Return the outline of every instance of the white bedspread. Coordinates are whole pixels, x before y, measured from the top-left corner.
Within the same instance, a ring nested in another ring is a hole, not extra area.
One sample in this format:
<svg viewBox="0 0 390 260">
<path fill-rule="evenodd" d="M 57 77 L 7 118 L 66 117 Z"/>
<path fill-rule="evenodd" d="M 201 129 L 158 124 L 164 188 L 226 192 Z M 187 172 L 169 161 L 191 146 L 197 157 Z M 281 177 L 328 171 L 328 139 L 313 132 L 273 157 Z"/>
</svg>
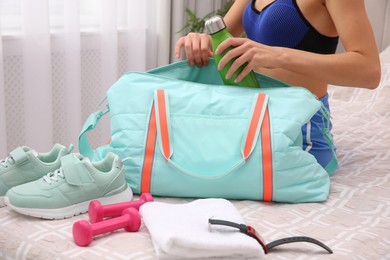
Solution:
<svg viewBox="0 0 390 260">
<path fill-rule="evenodd" d="M 329 91 L 334 130 L 334 134 L 340 166 L 336 173 L 331 178 L 331 192 L 327 201 L 323 203 L 293 204 L 280 204 L 249 201 L 232 201 L 247 223 L 260 232 L 267 242 L 287 236 L 310 236 L 323 242 L 333 249 L 334 254 L 330 255 L 318 247 L 308 243 L 285 245 L 274 249 L 266 258 L 275 259 L 390 259 L 390 51 L 390 47 L 381 53 L 382 71 L 382 79 L 380 87 L 375 90 L 330 87 Z M 50 221 L 26 217 L 11 211 L 8 207 L 0 208 L 0 259 L 157 259 L 149 233 L 143 224 L 138 233 L 127 233 L 123 230 L 97 237 L 88 248 L 79 247 L 74 244 L 71 231 L 73 222 L 83 218 L 88 219 L 86 214 L 66 220 Z M 191 202 L 190 199 L 156 198 L 156 201 L 175 203 Z"/>
</svg>

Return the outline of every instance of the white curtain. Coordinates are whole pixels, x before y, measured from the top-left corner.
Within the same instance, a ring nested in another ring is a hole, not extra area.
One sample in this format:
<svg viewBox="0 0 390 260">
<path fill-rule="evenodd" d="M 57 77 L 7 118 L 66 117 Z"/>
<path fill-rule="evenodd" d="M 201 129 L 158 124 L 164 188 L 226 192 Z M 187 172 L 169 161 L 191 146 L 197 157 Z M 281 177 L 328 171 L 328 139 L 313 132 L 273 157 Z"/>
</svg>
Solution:
<svg viewBox="0 0 390 260">
<path fill-rule="evenodd" d="M 4 88 L 3 59 L 0 59 L 0 88 L 0 156 L 4 155 L 6 154 L 7 146 L 6 123 L 5 114 L 6 116 L 5 109 L 5 97 Z M 0 41 L 0 57 L 3 57 L 3 52 L 2 41 Z M 0 35 L 1 33 L 1 25 L 0 27 Z"/>
<path fill-rule="evenodd" d="M 221 7 L 223 0 L 197 1 L 193 0 L 50 0 L 0 0 L 0 58 L 0 159 L 17 146 L 26 145 L 40 152 L 48 151 L 56 141 L 65 145 L 73 144 L 77 147 L 78 135 L 86 118 L 91 113 L 99 109 L 98 105 L 105 96 L 106 91 L 125 71 L 145 71 L 174 61 L 174 44 L 180 35 L 176 33 L 185 23 L 184 9 L 189 8 L 197 12 L 199 16 Z M 109 139 L 109 121 L 108 116 L 90 137 L 93 145 L 101 145 Z"/>
</svg>

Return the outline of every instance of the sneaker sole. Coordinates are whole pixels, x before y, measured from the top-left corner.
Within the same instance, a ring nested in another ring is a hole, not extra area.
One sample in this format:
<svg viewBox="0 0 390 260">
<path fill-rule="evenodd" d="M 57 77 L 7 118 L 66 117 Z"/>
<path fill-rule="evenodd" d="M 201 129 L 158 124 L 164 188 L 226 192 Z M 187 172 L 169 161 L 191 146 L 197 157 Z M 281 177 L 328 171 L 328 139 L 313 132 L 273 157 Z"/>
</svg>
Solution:
<svg viewBox="0 0 390 260">
<path fill-rule="evenodd" d="M 4 197 L 5 205 L 8 205 L 10 208 L 19 213 L 25 215 L 38 218 L 56 220 L 69 218 L 88 212 L 89 203 L 93 200 L 99 200 L 103 206 L 104 205 L 118 203 L 122 202 L 131 201 L 133 197 L 133 194 L 129 186 L 125 191 L 108 197 L 103 197 L 90 200 L 82 202 L 81 203 L 62 208 L 54 209 L 47 209 L 25 208 L 21 208 L 13 206 L 9 201 L 8 197 Z"/>
</svg>

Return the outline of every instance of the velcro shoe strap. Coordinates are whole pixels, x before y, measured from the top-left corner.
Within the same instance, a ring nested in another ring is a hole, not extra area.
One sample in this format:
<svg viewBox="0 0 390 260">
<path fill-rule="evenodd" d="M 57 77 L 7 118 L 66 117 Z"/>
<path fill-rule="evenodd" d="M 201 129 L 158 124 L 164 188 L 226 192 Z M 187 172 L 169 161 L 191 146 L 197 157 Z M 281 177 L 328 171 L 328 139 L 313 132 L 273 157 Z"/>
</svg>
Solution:
<svg viewBox="0 0 390 260">
<path fill-rule="evenodd" d="M 20 166 L 25 164 L 29 162 L 29 158 L 26 152 L 22 147 L 19 147 L 17 148 L 11 152 L 10 151 L 10 155 L 13 159 L 16 165 Z"/>
<path fill-rule="evenodd" d="M 90 174 L 88 167 L 75 155 L 74 154 L 70 154 L 61 158 L 61 165 L 62 171 L 65 177 L 65 180 L 71 185 L 79 186 L 95 182 Z"/>
</svg>

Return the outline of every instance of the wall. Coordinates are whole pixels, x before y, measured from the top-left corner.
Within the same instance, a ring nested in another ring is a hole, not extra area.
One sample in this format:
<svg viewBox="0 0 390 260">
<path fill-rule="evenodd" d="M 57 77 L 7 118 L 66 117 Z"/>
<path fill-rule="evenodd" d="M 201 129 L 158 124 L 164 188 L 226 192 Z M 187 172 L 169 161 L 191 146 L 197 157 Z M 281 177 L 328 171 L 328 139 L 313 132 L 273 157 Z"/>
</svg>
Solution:
<svg viewBox="0 0 390 260">
<path fill-rule="evenodd" d="M 366 0 L 365 2 L 367 14 L 371 23 L 375 36 L 377 44 L 378 50 L 379 52 L 383 50 L 390 45 L 390 0 Z M 341 42 L 338 47 L 338 52 L 343 52 L 343 47 Z"/>
<path fill-rule="evenodd" d="M 376 38 L 379 51 L 384 49 L 390 45 L 390 0 L 365 0 L 367 13 L 372 24 L 373 28 Z"/>
</svg>

